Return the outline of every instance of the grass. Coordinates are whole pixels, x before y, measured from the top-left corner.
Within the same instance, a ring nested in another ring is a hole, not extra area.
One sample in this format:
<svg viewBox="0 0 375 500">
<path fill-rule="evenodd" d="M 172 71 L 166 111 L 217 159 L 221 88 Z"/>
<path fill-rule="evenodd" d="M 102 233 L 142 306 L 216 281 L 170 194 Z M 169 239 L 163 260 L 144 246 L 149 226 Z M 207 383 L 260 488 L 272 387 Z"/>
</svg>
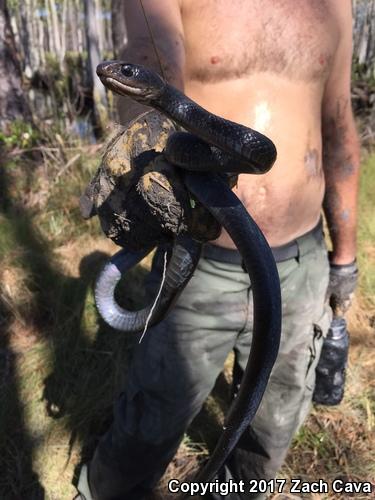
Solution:
<svg viewBox="0 0 375 500">
<path fill-rule="evenodd" d="M 360 202 L 360 208 L 361 208 L 359 224 L 359 236 L 360 246 L 359 261 L 361 268 L 361 290 L 367 299 L 371 301 L 373 307 L 375 306 L 374 302 L 375 296 L 375 227 L 374 204 L 375 168 L 375 156 L 370 156 L 364 164 L 363 169 L 363 174 L 361 179 Z"/>
<path fill-rule="evenodd" d="M 0 500 L 67 500 L 73 497 L 75 490 L 71 483 L 80 461 L 90 457 L 99 436 L 110 422 L 112 402 L 126 379 L 126 370 L 132 347 L 131 337 L 118 335 L 99 321 L 94 304 L 92 285 L 101 265 L 117 248 L 103 236 L 96 220 L 83 221 L 77 207 L 77 199 L 95 170 L 98 162 L 98 150 L 68 144 L 62 153 L 40 157 L 10 156 L 1 171 L 0 236 L 0 446 Z M 359 231 L 361 278 L 358 296 L 350 318 L 352 341 L 346 394 L 343 402 L 337 409 L 315 408 L 294 442 L 280 476 L 288 479 L 298 477 L 311 480 L 322 478 L 329 481 L 338 476 L 358 480 L 375 480 L 375 384 L 374 337 L 375 309 L 375 216 L 372 203 L 375 186 L 375 155 L 369 155 L 364 162 L 361 190 Z M 167 499 L 166 482 L 171 477 L 190 477 L 198 467 L 199 457 L 207 452 L 202 440 L 211 447 L 216 440 L 228 403 L 228 384 L 231 362 L 229 357 L 226 368 L 204 410 L 195 422 L 159 487 L 160 497 Z M 140 283 L 150 263 L 146 259 L 130 277 L 130 287 L 123 289 L 129 304 L 134 306 L 139 299 Z M 304 495 L 315 500 L 333 496 Z"/>
</svg>

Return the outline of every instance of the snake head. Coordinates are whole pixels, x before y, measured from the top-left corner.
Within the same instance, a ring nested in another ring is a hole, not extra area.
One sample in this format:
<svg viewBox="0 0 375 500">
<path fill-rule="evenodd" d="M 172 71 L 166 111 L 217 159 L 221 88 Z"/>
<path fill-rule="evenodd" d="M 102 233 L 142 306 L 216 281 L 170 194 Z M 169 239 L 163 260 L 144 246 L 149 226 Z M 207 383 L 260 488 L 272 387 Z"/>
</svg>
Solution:
<svg viewBox="0 0 375 500">
<path fill-rule="evenodd" d="M 157 73 L 142 66 L 120 61 L 113 60 L 100 63 L 97 67 L 96 72 L 105 87 L 120 95 L 126 96 L 145 104 L 151 104 L 153 100 L 158 98 L 164 90 L 166 83 Z"/>
</svg>

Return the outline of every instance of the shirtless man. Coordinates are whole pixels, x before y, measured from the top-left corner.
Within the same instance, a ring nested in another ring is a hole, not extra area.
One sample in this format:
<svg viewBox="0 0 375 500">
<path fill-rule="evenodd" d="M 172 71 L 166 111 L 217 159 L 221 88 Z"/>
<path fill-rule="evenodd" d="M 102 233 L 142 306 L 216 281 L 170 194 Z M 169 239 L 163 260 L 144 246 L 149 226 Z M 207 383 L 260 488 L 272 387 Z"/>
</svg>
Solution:
<svg viewBox="0 0 375 500">
<path fill-rule="evenodd" d="M 325 300 L 330 268 L 322 235 L 320 220 L 323 205 L 333 246 L 330 257 L 331 275 L 345 276 L 334 281 L 337 289 L 329 290 L 344 302 L 355 287 L 356 224 L 359 165 L 359 146 L 351 109 L 350 92 L 352 31 L 351 4 L 350 0 L 204 0 L 142 0 L 159 57 L 155 53 L 139 0 L 128 0 L 125 4 L 129 44 L 122 59 L 147 66 L 163 73 L 168 80 L 209 111 L 258 130 L 271 138 L 277 146 L 278 158 L 271 171 L 262 176 L 240 175 L 235 192 L 261 228 L 274 252 L 281 281 L 283 305 L 283 331 L 279 355 L 261 406 L 252 425 L 219 475 L 220 480 L 270 479 L 275 477 L 286 455 L 291 439 L 308 412 L 315 380 L 315 368 L 330 320 L 329 308 Z M 252 309 L 250 284 L 229 236 L 223 231 L 220 237 L 207 247 L 196 273 L 168 318 L 147 335 L 136 351 L 125 392 L 116 405 L 113 425 L 101 441 L 89 469 L 91 493 L 94 499 L 141 500 L 155 485 L 173 456 L 188 425 L 197 413 L 211 389 L 229 351 L 235 351 L 235 379 L 239 379 L 245 366 L 251 342 Z M 134 111 L 123 99 L 120 112 L 124 124 Z M 247 493 L 225 497 L 231 499 L 263 497 Z M 154 273 L 160 265 L 156 256 Z M 214 493 L 210 498 L 222 498 Z"/>
</svg>

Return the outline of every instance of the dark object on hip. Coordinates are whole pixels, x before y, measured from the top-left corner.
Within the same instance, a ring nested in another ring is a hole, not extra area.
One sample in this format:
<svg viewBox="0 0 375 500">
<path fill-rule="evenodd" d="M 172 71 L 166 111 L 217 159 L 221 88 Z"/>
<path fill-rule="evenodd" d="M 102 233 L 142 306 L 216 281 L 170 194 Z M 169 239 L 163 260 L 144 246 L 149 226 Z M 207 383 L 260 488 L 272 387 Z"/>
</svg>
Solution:
<svg viewBox="0 0 375 500">
<path fill-rule="evenodd" d="M 322 222 L 320 219 L 318 224 L 312 229 L 303 235 L 282 246 L 274 247 L 270 247 L 276 262 L 282 262 L 294 258 L 298 259 L 301 254 L 301 248 L 307 240 L 312 239 L 319 243 L 321 243 L 324 237 Z M 204 245 L 202 253 L 203 257 L 215 261 L 243 266 L 242 256 L 237 249 L 230 249 L 209 243 Z"/>
<path fill-rule="evenodd" d="M 329 406 L 338 405 L 343 399 L 345 383 L 345 371 L 347 363 L 349 346 L 349 336 L 345 319 L 342 317 L 335 316 L 332 321 L 327 336 L 324 341 L 319 362 L 316 369 L 316 383 L 313 395 L 313 400 L 315 403 Z"/>
</svg>

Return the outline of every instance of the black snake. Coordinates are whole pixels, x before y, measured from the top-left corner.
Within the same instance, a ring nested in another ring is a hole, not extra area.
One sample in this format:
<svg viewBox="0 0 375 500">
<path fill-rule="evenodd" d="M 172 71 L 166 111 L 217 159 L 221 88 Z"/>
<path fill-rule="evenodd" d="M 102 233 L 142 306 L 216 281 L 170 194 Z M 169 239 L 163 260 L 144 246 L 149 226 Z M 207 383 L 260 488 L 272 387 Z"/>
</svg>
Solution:
<svg viewBox="0 0 375 500">
<path fill-rule="evenodd" d="M 232 405 L 219 441 L 211 457 L 199 475 L 198 481 L 209 481 L 223 465 L 227 457 L 254 416 L 263 396 L 279 348 L 281 325 L 281 304 L 279 279 L 272 253 L 263 235 L 242 204 L 219 173 L 226 172 L 261 174 L 269 170 L 276 159 L 275 145 L 265 136 L 249 128 L 211 114 L 166 82 L 156 73 L 141 66 L 117 61 L 109 61 L 99 64 L 97 73 L 104 85 L 118 94 L 130 97 L 163 113 L 190 133 L 178 131 L 169 137 L 164 154 L 169 161 L 182 169 L 184 182 L 188 190 L 203 204 L 228 232 L 240 252 L 249 275 L 253 291 L 254 311 L 253 339 L 247 366 L 239 392 Z M 141 331 L 151 308 L 136 312 L 125 311 L 116 304 L 113 295 L 116 284 L 124 273 L 147 254 L 150 249 L 134 252 L 123 250 L 108 263 L 99 277 L 96 288 L 96 299 L 99 311 L 105 320 L 115 328 L 127 331 Z M 161 320 L 189 280 L 199 259 L 201 244 L 184 233 L 175 239 L 173 253 L 168 265 L 165 283 L 149 324 L 153 324 Z"/>
</svg>

